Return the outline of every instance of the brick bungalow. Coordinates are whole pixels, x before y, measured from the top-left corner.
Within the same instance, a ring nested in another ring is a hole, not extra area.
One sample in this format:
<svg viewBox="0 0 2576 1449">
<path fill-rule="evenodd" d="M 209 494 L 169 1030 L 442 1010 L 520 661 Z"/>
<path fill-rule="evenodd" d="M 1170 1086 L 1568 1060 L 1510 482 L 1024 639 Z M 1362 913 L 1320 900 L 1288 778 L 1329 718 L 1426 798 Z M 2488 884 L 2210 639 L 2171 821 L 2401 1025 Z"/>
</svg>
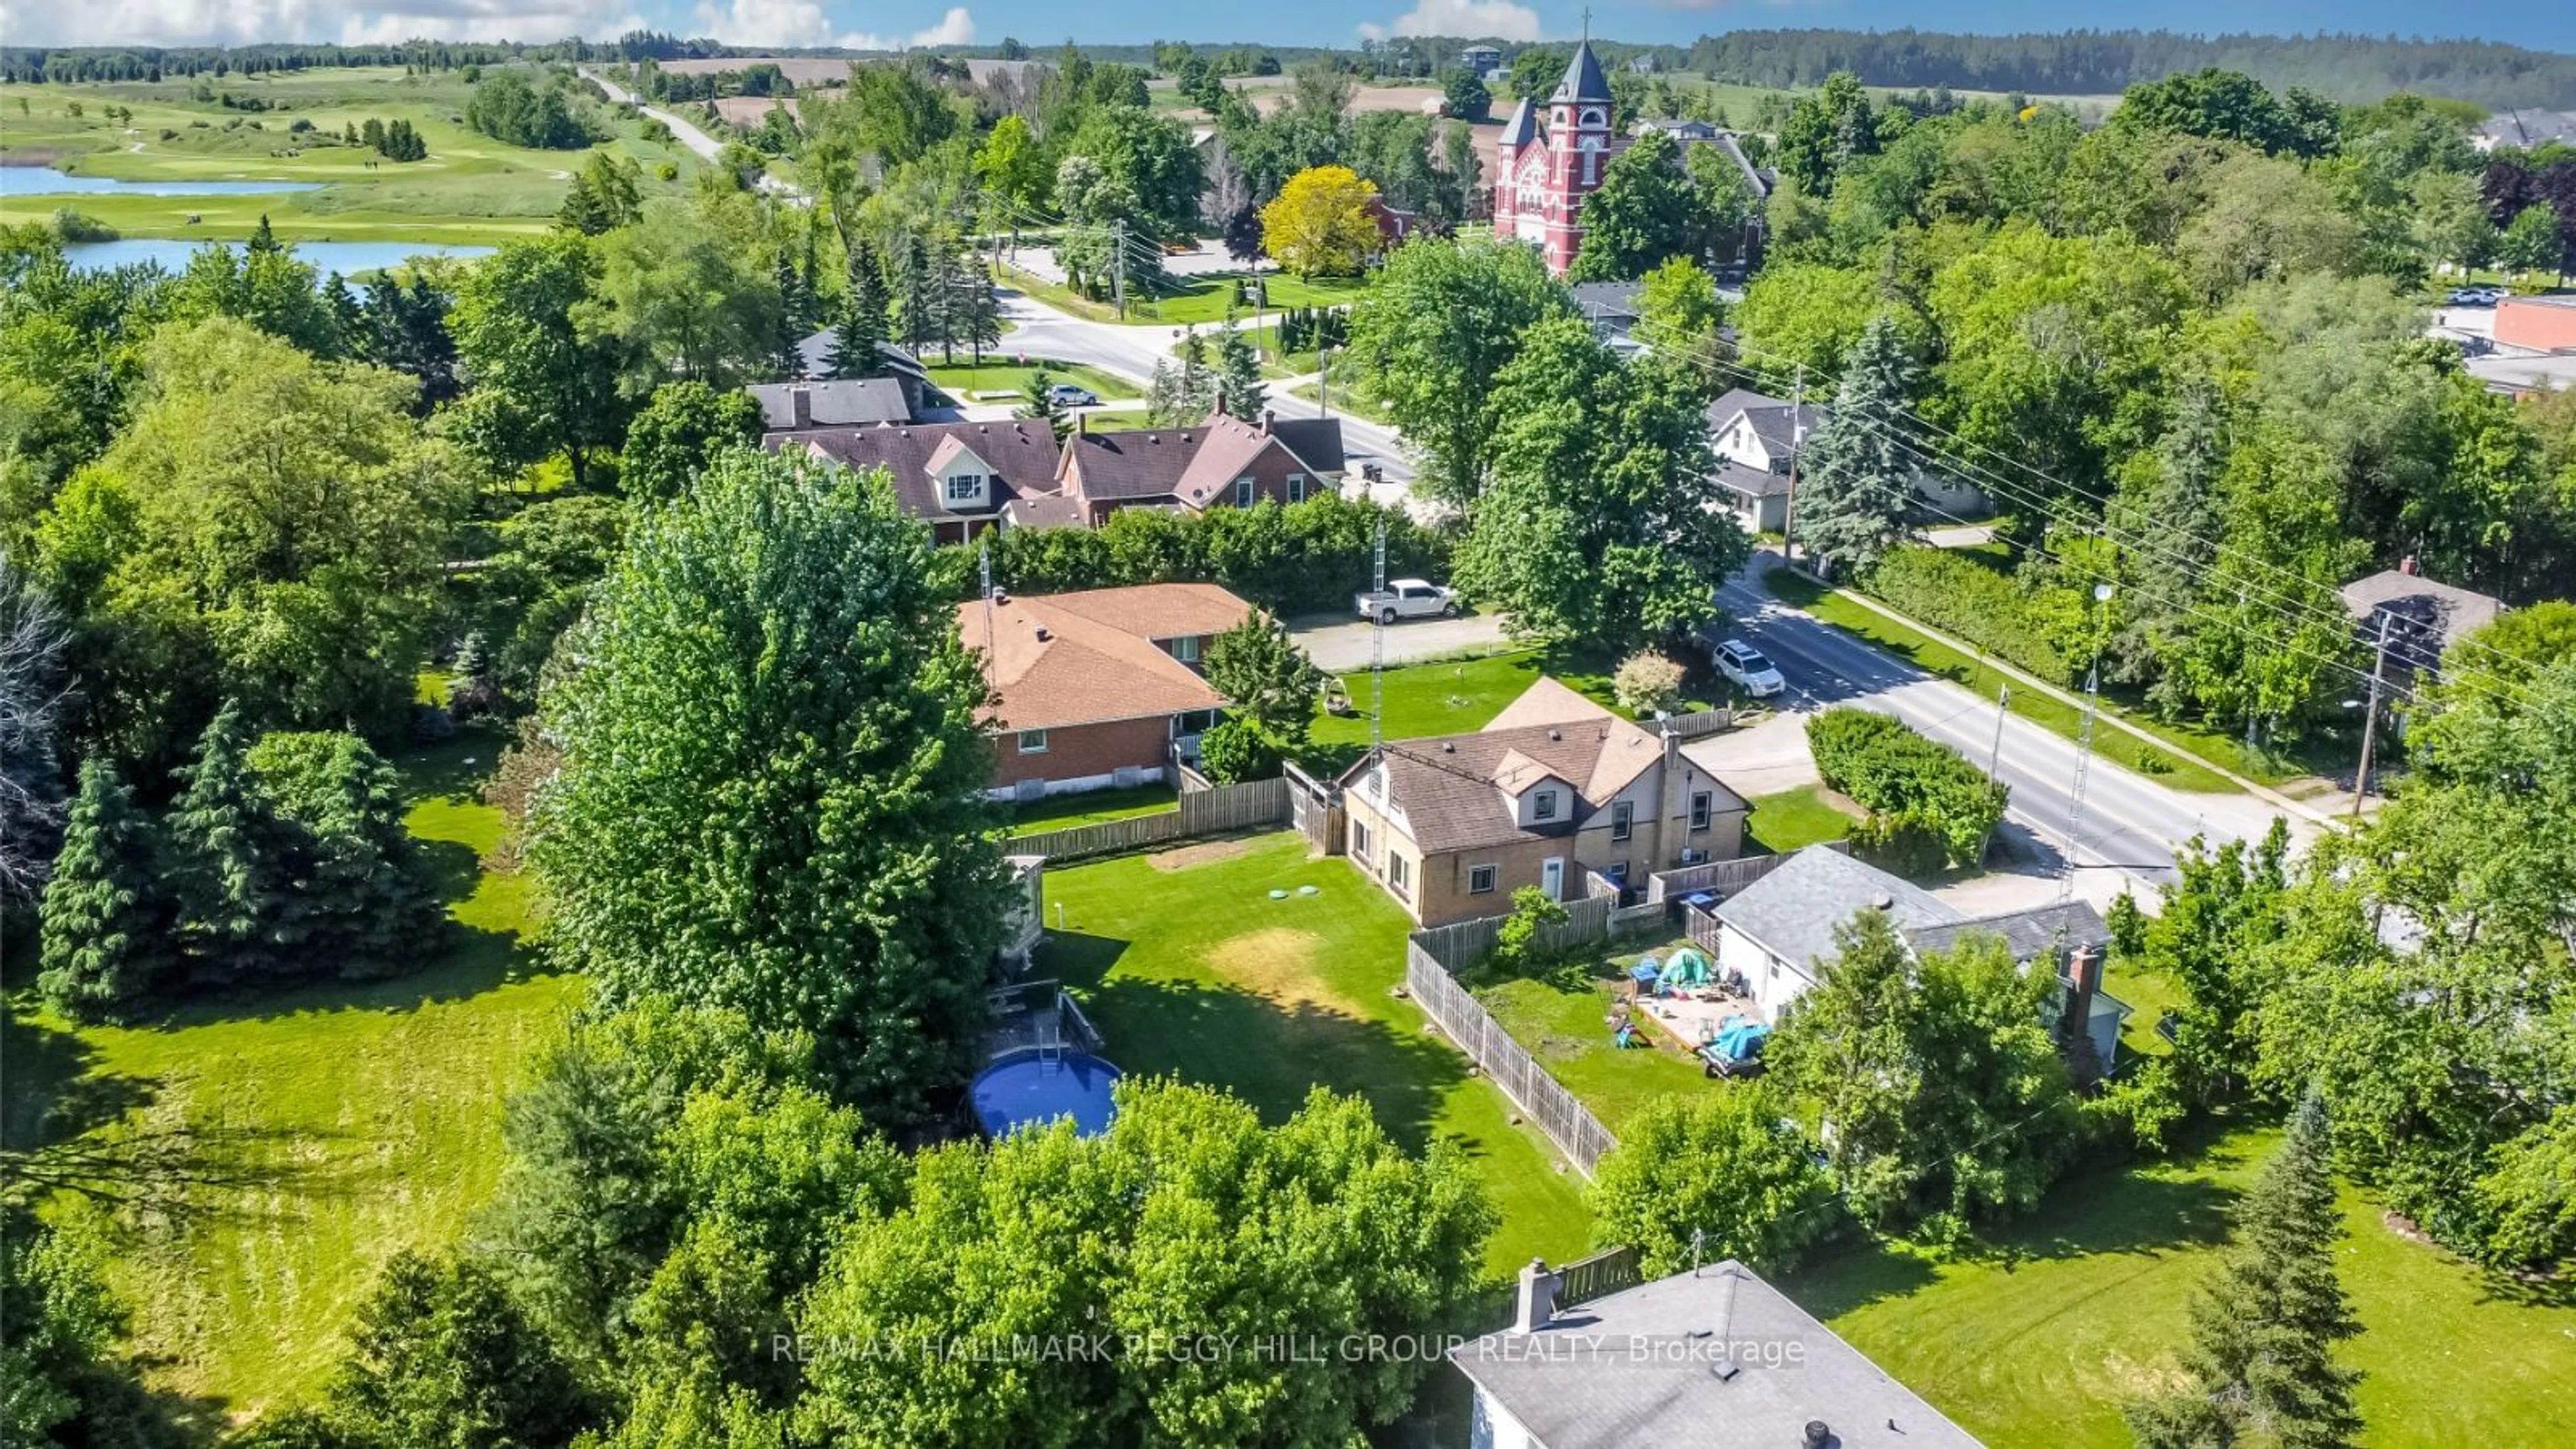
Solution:
<svg viewBox="0 0 2576 1449">
<path fill-rule="evenodd" d="M 957 606 L 959 635 L 983 658 L 985 674 L 999 700 L 989 722 L 995 751 L 993 794 L 1021 798 L 1139 784 L 1160 778 L 1174 757 L 1194 758 L 1197 740 L 1226 702 L 1199 673 L 1209 639 L 1253 616 L 1252 606 L 1219 586 L 1194 583 L 1168 583 L 1028 597 L 1002 595 Z"/>
<path fill-rule="evenodd" d="M 1561 900 L 1583 896 L 1586 871 L 1626 884 L 1641 884 L 1647 873 L 1740 854 L 1747 801 L 1687 758 L 1674 743 L 1610 712 L 1552 679 L 1541 678 L 1483 729 L 1474 733 L 1389 742 L 1340 777 L 1348 856 L 1424 926 L 1506 913 L 1513 892 L 1532 885 Z"/>
</svg>

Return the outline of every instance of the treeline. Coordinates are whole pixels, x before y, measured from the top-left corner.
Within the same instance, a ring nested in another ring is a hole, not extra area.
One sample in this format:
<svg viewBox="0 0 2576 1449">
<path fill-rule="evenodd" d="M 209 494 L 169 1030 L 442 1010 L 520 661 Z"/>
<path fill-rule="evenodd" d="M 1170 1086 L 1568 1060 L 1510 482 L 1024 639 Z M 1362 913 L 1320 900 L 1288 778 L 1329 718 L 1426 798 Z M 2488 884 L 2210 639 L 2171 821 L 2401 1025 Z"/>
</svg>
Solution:
<svg viewBox="0 0 2576 1449">
<path fill-rule="evenodd" d="M 253 76 L 323 68 L 400 66 L 423 70 L 447 70 L 469 65 L 495 65 L 522 59 L 593 59 L 597 48 L 576 41 L 541 45 L 414 40 L 393 45 L 275 44 L 240 47 L 0 47 L 0 81 L 32 83 L 159 81 L 172 76 Z"/>
<path fill-rule="evenodd" d="M 464 114 L 468 124 L 480 133 L 505 143 L 535 149 L 577 150 L 588 147 L 605 133 L 594 104 L 573 89 L 576 83 L 563 76 L 540 73 L 534 78 L 514 67 L 486 73 L 477 86 Z"/>
<path fill-rule="evenodd" d="M 1716 79 L 1768 87 L 1814 87 L 1836 72 L 1850 72 L 1869 85 L 2105 95 L 2172 74 L 2214 67 L 2244 72 L 2273 87 L 2301 87 L 2344 101 L 2369 101 L 2402 91 L 2468 100 L 2492 107 L 2576 107 L 2576 58 L 2486 41 L 2405 39 L 2338 34 L 2197 36 L 2165 31 L 2078 31 L 2001 35 L 1809 29 L 1738 31 L 1700 38 L 1688 51 L 1687 67 Z"/>
</svg>

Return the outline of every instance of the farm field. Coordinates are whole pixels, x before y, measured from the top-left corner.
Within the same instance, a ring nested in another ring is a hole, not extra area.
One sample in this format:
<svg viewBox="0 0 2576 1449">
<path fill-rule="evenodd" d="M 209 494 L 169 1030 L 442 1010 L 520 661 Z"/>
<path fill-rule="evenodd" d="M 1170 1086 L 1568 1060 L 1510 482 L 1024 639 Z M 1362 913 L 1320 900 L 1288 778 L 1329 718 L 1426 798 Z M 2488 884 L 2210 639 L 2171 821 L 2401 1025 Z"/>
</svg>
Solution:
<svg viewBox="0 0 2576 1449">
<path fill-rule="evenodd" d="M 21 195 L 14 183 L 0 199 L 0 223 L 45 221 L 66 204 L 131 238 L 246 239 L 264 214 L 279 237 L 291 240 L 388 240 L 482 245 L 545 230 L 588 151 L 536 151 L 500 143 L 467 128 L 461 120 L 472 89 L 455 73 L 407 76 L 388 68 L 342 68 L 225 80 L 220 88 L 240 99 L 256 98 L 270 109 L 253 113 L 193 99 L 185 82 L 12 86 L 0 101 L 0 163 L 53 166 L 81 176 L 124 181 L 280 181 L 320 190 L 204 197 L 93 193 L 69 197 Z M 331 135 L 370 119 L 412 121 L 429 147 L 427 160 L 395 164 L 363 146 L 309 144 L 289 127 L 302 120 Z M 645 194 L 682 192 L 701 164 L 681 146 L 644 141 L 638 123 L 617 121 L 617 136 L 601 145 L 640 163 Z M 110 105 L 132 108 L 133 120 L 110 122 L 101 112 Z M 656 173 L 665 162 L 676 168 L 676 180 L 664 183 Z"/>
<path fill-rule="evenodd" d="M 476 858 L 498 842 L 502 817 L 473 794 L 500 738 L 472 730 L 399 758 L 411 799 L 408 820 L 449 894 L 456 939 L 446 955 L 416 973 L 388 981 L 314 986 L 196 1005 L 136 1027 L 71 1028 L 16 1001 L 6 1021 L 7 1133 L 10 1148 L 83 1154 L 91 1176 L 129 1202 L 61 1197 L 51 1211 L 94 1221 L 108 1236 L 114 1286 L 134 1311 L 133 1338 L 155 1388 L 189 1399 L 212 1420 L 249 1414 L 317 1390 L 340 1353 L 342 1333 L 384 1261 L 405 1247 L 438 1252 L 458 1241 L 498 1180 L 502 1100 L 532 1051 L 578 998 L 579 980 L 540 972 L 522 946 L 532 926 L 524 878 L 480 872 Z"/>
</svg>

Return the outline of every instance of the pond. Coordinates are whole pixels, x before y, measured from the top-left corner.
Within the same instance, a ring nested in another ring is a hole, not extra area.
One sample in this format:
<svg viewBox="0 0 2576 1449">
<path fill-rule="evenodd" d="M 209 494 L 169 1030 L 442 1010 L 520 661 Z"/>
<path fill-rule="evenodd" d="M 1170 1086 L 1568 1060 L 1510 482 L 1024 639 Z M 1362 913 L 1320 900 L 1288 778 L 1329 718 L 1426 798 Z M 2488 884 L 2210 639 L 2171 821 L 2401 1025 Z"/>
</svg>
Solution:
<svg viewBox="0 0 2576 1449">
<path fill-rule="evenodd" d="M 320 190 L 320 183 L 253 180 L 164 180 L 134 181 L 67 173 L 50 167 L 0 165 L 0 196 L 36 196 L 116 194 L 156 196 L 210 196 L 266 194 Z"/>
<path fill-rule="evenodd" d="M 491 255 L 493 247 L 388 241 L 312 241 L 294 243 L 294 256 L 326 273 L 337 272 L 346 276 L 398 266 L 416 256 L 471 258 Z M 184 271 L 194 253 L 212 241 L 228 241 L 238 247 L 239 239 L 209 238 L 201 240 L 137 239 L 67 244 L 63 253 L 75 268 L 93 270 L 149 261 L 173 273 Z"/>
</svg>

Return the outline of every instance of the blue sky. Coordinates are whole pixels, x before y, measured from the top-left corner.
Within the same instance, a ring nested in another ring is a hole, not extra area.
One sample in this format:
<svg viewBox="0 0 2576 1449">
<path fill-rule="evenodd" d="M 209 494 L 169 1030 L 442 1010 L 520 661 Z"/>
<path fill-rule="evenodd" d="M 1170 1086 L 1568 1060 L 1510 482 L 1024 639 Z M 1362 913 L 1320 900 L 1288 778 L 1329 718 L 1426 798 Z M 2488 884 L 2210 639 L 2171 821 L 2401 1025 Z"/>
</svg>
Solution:
<svg viewBox="0 0 2576 1449">
<path fill-rule="evenodd" d="M 255 40 L 387 40 L 419 35 L 466 39 L 549 39 L 572 33 L 605 38 L 637 25 L 753 45 L 987 43 L 1008 35 L 1050 46 L 1069 34 L 1105 43 L 1157 39 L 1347 44 L 1366 34 L 1487 34 L 1522 40 L 1569 38 L 1582 28 L 1582 5 L 1509 0 L 1309 0 L 1300 4 L 1175 5 L 1165 0 L 811 0 L 96 0 L 78 5 L 0 0 L 0 35 L 16 43 L 243 43 Z M 2142 5 L 2069 5 L 2056 0 L 1697 0 L 1595 0 L 1592 31 L 1621 40 L 1676 42 L 1725 29 L 1783 27 L 1917 28 L 1987 32 L 2129 27 L 2286 33 L 2322 30 L 2479 37 L 2562 51 L 2576 50 L 2576 5 L 2563 0 L 2453 0 L 2439 5 L 2391 0 L 2178 0 Z"/>
</svg>

